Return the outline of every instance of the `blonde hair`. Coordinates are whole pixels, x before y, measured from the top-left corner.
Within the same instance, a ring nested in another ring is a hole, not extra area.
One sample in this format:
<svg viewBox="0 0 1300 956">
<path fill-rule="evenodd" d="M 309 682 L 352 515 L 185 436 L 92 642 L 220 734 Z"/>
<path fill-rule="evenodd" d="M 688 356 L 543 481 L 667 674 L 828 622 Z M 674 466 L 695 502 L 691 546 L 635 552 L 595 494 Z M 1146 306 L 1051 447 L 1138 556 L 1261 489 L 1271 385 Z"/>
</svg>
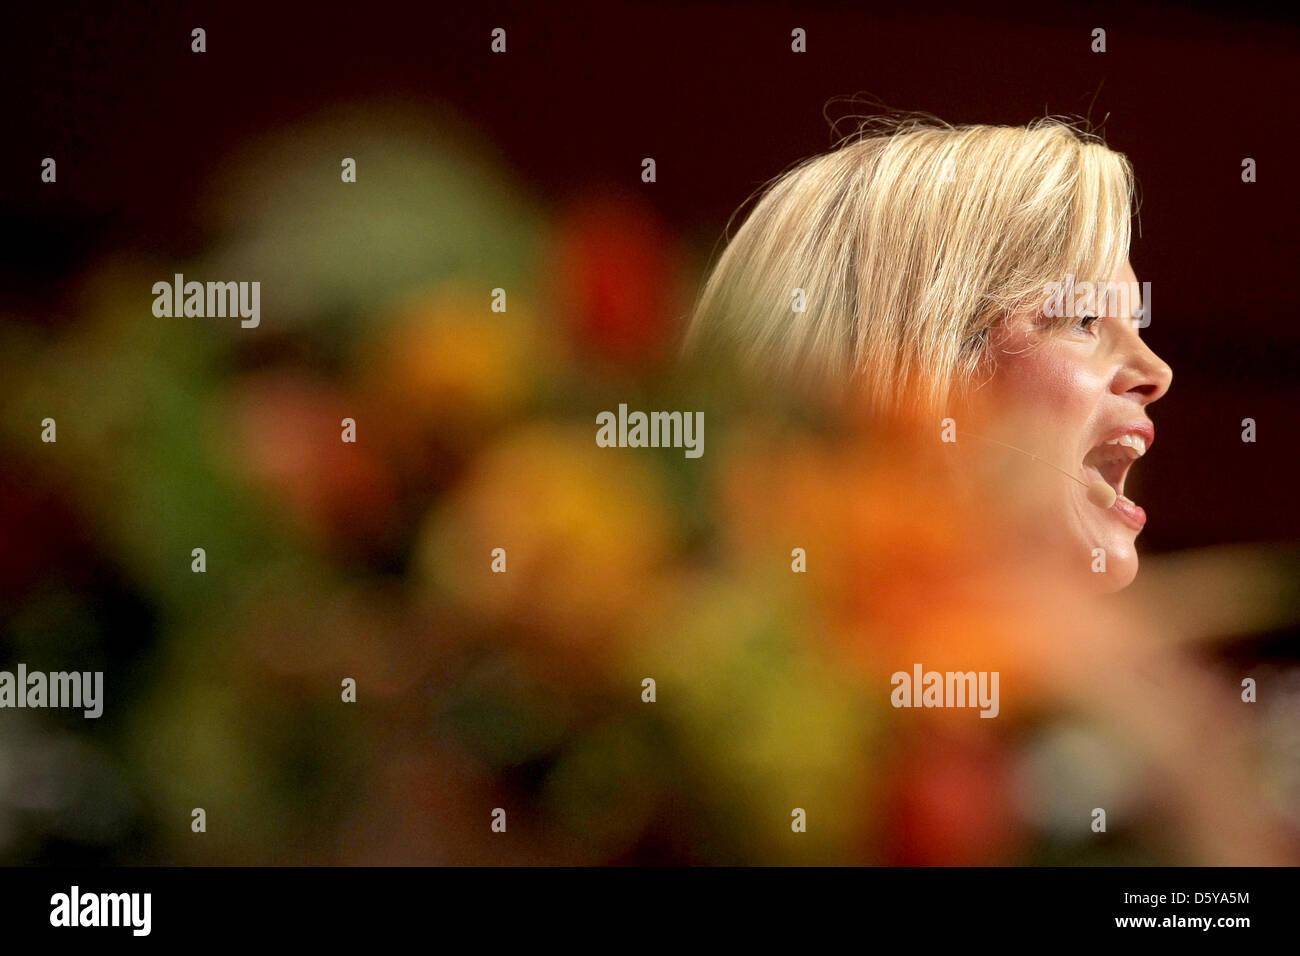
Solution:
<svg viewBox="0 0 1300 956">
<path fill-rule="evenodd" d="M 867 125 L 832 151 L 805 160 L 772 181 L 717 262 L 700 295 L 687 334 L 687 350 L 719 348 L 770 379 L 801 378 L 852 390 L 880 411 L 899 411 L 903 402 L 926 412 L 945 409 L 954 392 L 970 384 L 982 367 L 989 330 L 1003 317 L 1043 303 L 1045 286 L 1071 276 L 1109 281 L 1128 255 L 1134 184 L 1129 160 L 1062 119 L 1044 118 L 1023 127 L 976 125 L 952 127 L 927 117 Z M 794 310 L 796 290 L 803 290 L 805 310 Z"/>
</svg>

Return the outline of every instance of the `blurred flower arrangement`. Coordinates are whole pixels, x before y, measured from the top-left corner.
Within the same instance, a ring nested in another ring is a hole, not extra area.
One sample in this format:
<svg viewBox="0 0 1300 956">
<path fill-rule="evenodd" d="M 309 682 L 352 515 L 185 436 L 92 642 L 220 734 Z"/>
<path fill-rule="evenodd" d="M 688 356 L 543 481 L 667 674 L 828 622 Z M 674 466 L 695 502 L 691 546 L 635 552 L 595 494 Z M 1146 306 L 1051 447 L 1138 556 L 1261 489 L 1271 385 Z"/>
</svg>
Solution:
<svg viewBox="0 0 1300 956">
<path fill-rule="evenodd" d="M 705 254 L 672 236 L 640 194 L 598 191 L 543 207 L 473 150 L 455 124 L 373 109 L 304 123 L 233 157 L 198 216 L 210 231 L 204 255 L 177 265 L 163 248 L 119 253 L 85 275 L 76 315 L 48 329 L 13 317 L 4 325 L 3 664 L 104 670 L 108 704 L 99 722 L 51 712 L 0 715 L 0 862 L 299 864 L 886 864 L 1269 862 L 1294 858 L 1294 831 L 1216 817 L 1269 770 L 1207 785 L 1176 712 L 1212 710 L 1203 672 L 1164 667 L 1159 689 L 1135 691 L 1113 672 L 1142 627 L 1131 619 L 1099 637 L 1096 619 L 1025 597 L 979 559 L 980 529 L 876 446 L 847 446 L 764 414 L 741 416 L 709 374 L 677 368 L 675 344 Z M 997 722 L 965 712 L 891 710 L 888 675 L 916 661 L 1001 670 L 1009 698 Z M 154 319 L 149 310 L 151 282 L 176 272 L 260 279 L 264 319 L 256 331 L 207 319 Z M 595 412 L 618 406 L 706 409 L 709 451 L 697 461 L 667 449 L 603 450 L 593 442 Z M 1196 742 L 1228 767 L 1254 758 L 1224 731 L 1210 728 Z M 359 181 L 345 186 L 323 157 L 355 155 Z M 1108 833 L 1087 827 L 1094 806 L 1111 808 Z M 58 443 L 39 444 L 37 422 L 57 419 Z M 794 546 L 809 554 L 809 573 L 791 573 Z M 341 702 L 341 680 L 356 679 L 357 703 Z M 207 832 L 191 832 L 192 808 L 206 809 Z M 340 441 L 341 419 L 356 420 L 357 442 Z M 202 547 L 208 568 L 191 572 L 191 549 Z M 490 829 L 494 808 L 506 810 L 506 833 Z M 505 549 L 506 573 L 492 571 L 492 549 Z M 506 311 L 490 310 L 494 288 L 506 290 Z M 791 829 L 794 809 L 807 812 L 807 832 Z"/>
</svg>

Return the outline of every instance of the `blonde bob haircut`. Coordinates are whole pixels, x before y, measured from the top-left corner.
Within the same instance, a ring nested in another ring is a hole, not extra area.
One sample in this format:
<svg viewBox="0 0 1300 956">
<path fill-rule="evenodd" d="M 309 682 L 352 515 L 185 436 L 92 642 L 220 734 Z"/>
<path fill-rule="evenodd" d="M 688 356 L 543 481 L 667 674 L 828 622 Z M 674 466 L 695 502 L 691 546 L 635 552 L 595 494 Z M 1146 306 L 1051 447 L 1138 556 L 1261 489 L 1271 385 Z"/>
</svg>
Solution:
<svg viewBox="0 0 1300 956">
<path fill-rule="evenodd" d="M 718 349 L 773 384 L 797 379 L 854 393 L 879 412 L 941 412 L 985 371 L 988 331 L 1005 316 L 1042 308 L 1046 285 L 1067 279 L 1109 281 L 1128 256 L 1134 188 L 1129 160 L 1065 120 L 1044 117 L 1024 127 L 978 125 L 950 126 L 926 117 L 867 124 L 833 150 L 801 162 L 762 188 L 752 212 L 727 245 L 702 290 L 686 334 L 688 352 Z"/>
</svg>

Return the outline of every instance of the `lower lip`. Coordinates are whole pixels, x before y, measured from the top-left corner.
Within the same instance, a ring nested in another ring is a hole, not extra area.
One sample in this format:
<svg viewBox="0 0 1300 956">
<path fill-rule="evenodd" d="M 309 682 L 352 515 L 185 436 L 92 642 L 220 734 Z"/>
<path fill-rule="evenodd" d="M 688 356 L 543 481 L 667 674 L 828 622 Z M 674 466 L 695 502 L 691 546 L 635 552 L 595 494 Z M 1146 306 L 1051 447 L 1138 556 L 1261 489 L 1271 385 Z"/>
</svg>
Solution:
<svg viewBox="0 0 1300 956">
<path fill-rule="evenodd" d="M 1145 510 L 1140 506 L 1121 499 L 1117 499 L 1111 510 L 1120 516 L 1122 520 L 1136 530 L 1141 531 L 1146 523 L 1147 518 Z"/>
</svg>

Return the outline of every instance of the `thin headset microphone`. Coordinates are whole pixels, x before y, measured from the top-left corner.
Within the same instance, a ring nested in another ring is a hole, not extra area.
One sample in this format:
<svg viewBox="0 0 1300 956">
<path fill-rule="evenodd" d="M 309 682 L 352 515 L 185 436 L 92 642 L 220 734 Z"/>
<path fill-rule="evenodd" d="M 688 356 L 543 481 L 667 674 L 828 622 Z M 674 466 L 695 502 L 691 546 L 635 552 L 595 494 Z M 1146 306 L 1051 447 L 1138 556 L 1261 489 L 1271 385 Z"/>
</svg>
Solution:
<svg viewBox="0 0 1300 956">
<path fill-rule="evenodd" d="M 966 432 L 973 437 L 1015 451 L 1056 470 L 1085 488 L 1089 502 L 1104 510 L 1110 509 L 1117 501 L 1117 494 L 1111 486 L 1102 480 L 1097 480 L 1089 483 L 1053 463 L 1025 450 L 998 440 Z"/>
</svg>

